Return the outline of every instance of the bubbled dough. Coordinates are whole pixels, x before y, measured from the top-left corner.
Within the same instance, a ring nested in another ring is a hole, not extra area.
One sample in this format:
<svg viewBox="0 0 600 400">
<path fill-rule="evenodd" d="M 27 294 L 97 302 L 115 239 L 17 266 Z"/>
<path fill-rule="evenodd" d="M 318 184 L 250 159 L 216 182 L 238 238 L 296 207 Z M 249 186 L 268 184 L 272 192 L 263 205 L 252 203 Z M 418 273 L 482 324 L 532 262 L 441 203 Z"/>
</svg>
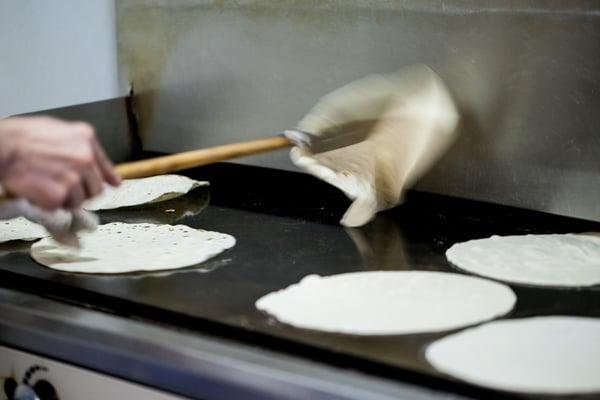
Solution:
<svg viewBox="0 0 600 400">
<path fill-rule="evenodd" d="M 40 225 L 32 222 L 22 217 L 21 217 L 0 221 L 0 243 L 16 240 L 21 240 L 30 241 L 49 236 L 48 232 Z"/>
<path fill-rule="evenodd" d="M 208 185 L 208 182 L 194 180 L 184 176 L 178 175 L 162 175 L 145 178 L 137 179 L 125 179 L 118 188 L 106 185 L 103 191 L 100 195 L 85 203 L 84 208 L 91 211 L 114 209 L 122 207 L 132 206 L 163 201 L 178 197 L 187 193 L 196 187 Z"/>
<path fill-rule="evenodd" d="M 50 268 L 63 271 L 84 273 L 111 274 L 141 271 L 171 270 L 192 266 L 203 262 L 234 246 L 236 241 L 233 236 L 221 233 L 196 229 L 181 225 L 170 225 L 112 223 L 99 226 L 95 232 L 84 232 L 79 235 L 82 248 L 78 249 L 62 245 L 50 238 L 46 238 L 34 244 L 31 248 L 31 255 L 35 261 Z"/>
</svg>

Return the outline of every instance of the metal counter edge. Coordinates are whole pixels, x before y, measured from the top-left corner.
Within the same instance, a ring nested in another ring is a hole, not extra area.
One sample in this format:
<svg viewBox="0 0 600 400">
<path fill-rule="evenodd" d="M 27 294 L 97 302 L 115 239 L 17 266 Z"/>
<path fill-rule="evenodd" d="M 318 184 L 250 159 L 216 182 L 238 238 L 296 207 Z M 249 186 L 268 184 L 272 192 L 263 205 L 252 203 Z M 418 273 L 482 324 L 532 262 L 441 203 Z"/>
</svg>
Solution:
<svg viewBox="0 0 600 400">
<path fill-rule="evenodd" d="M 409 400 L 464 399 L 455 395 L 383 379 L 241 344 L 209 337 L 196 332 L 187 332 L 155 324 L 112 315 L 8 289 L 0 289 L 0 342 L 4 345 L 179 395 L 205 399 L 251 399 L 378 400 L 405 399 Z"/>
</svg>

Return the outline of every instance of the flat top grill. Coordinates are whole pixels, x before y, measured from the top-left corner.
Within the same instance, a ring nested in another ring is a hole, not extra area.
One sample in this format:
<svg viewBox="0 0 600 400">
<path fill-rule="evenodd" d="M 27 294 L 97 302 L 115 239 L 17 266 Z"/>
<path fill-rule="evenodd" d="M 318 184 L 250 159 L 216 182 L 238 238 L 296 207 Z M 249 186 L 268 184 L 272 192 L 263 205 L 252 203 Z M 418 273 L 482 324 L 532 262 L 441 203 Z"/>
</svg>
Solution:
<svg viewBox="0 0 600 400">
<path fill-rule="evenodd" d="M 441 376 L 428 365 L 423 356 L 426 344 L 449 333 L 371 337 L 357 337 L 297 329 L 279 323 L 255 309 L 254 302 L 263 295 L 296 282 L 308 274 L 328 275 L 354 271 L 377 270 L 419 270 L 459 272 L 445 260 L 444 251 L 455 242 L 498 234 L 555 233 L 600 231 L 600 223 L 572 219 L 523 210 L 421 193 L 410 193 L 404 205 L 379 215 L 375 221 L 364 228 L 347 230 L 336 224 L 349 202 L 337 190 L 307 175 L 232 164 L 220 164 L 184 172 L 190 177 L 212 181 L 210 189 L 198 189 L 183 198 L 148 206 L 99 213 L 103 221 L 182 223 L 190 226 L 232 234 L 237 238 L 237 246 L 198 267 L 166 272 L 105 276 L 63 273 L 37 265 L 28 255 L 29 243 L 11 243 L 0 245 L 0 282 L 4 285 L 129 317 L 151 320 L 245 342 L 379 375 L 459 392 L 478 393 L 493 397 L 497 392 L 477 389 Z M 518 296 L 516 307 L 506 318 L 562 314 L 600 317 L 600 286 L 582 289 L 540 288 L 510 285 Z M 176 213 L 166 213 L 165 209 L 175 209 Z"/>
</svg>

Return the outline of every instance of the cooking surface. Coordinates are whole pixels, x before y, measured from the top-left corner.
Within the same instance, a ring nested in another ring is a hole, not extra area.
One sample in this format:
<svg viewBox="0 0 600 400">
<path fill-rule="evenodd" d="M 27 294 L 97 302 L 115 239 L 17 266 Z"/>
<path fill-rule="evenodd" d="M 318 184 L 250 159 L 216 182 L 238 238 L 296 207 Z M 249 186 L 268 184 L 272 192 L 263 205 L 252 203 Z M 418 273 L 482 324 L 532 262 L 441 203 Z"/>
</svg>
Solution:
<svg viewBox="0 0 600 400">
<path fill-rule="evenodd" d="M 369 338 L 314 332 L 282 325 L 255 309 L 254 302 L 264 294 L 283 288 L 310 274 L 328 275 L 346 272 L 372 270 L 424 270 L 458 272 L 446 262 L 444 251 L 455 242 L 498 234 L 554 233 L 600 231 L 600 224 L 504 207 L 431 195 L 412 193 L 404 205 L 382 214 L 372 223 L 361 229 L 347 230 L 336 224 L 349 202 L 338 191 L 308 176 L 226 163 L 186 172 L 192 177 L 211 181 L 209 206 L 208 190 L 200 188 L 183 198 L 144 207 L 98 213 L 104 221 L 179 223 L 195 227 L 232 234 L 238 239 L 235 247 L 198 267 L 160 273 L 103 276 L 71 274 L 51 270 L 38 265 L 29 258 L 27 243 L 11 243 L 0 245 L 0 280 L 2 284 L 138 318 L 150 319 L 232 338 L 382 375 L 429 384 L 443 385 L 445 381 L 422 379 L 421 373 L 438 375 L 424 362 L 423 351 L 426 344 L 448 333 Z M 600 286 L 582 289 L 538 288 L 510 285 L 518 296 L 516 307 L 506 318 L 554 314 L 600 316 Z M 449 384 L 451 388 L 462 391 L 462 385 Z"/>
</svg>

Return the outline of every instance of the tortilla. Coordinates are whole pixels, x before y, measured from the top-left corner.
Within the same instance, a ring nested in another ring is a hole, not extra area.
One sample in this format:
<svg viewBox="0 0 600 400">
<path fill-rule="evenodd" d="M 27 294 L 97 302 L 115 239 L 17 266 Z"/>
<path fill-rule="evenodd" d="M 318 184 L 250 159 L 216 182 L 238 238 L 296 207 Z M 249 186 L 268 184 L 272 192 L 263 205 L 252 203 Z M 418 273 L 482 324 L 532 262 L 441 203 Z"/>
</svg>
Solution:
<svg viewBox="0 0 600 400">
<path fill-rule="evenodd" d="M 545 235 L 495 236 L 485 239 L 479 239 L 453 245 L 446 253 L 448 261 L 460 269 L 479 275 L 503 281 L 530 285 L 547 286 L 569 286 L 574 287 L 595 285 L 600 283 L 600 237 L 571 234 L 549 234 Z"/>
<path fill-rule="evenodd" d="M 321 138 L 321 143 L 339 136 L 355 136 L 361 131 L 361 141 L 351 145 L 321 152 L 314 153 L 310 146 L 297 146 L 290 151 L 290 158 L 294 164 L 308 173 L 340 189 L 353 202 L 340 221 L 342 225 L 352 227 L 361 226 L 371 221 L 377 212 L 391 208 L 402 202 L 404 191 L 424 175 L 447 150 L 456 137 L 459 115 L 453 100 L 441 79 L 430 68 L 423 65 L 415 65 L 387 75 L 372 75 L 351 83 L 327 95 L 299 122 L 297 130 L 310 133 Z"/>
<path fill-rule="evenodd" d="M 102 193 L 98 196 L 84 204 L 84 208 L 91 211 L 106 210 L 149 203 L 153 203 L 172 199 L 184 195 L 196 187 L 209 185 L 206 181 L 197 181 L 184 176 L 176 175 L 161 175 L 145 178 L 124 180 L 119 187 L 115 188 L 107 185 Z"/>
<path fill-rule="evenodd" d="M 192 266 L 203 262 L 234 246 L 236 241 L 233 236 L 216 232 L 195 229 L 182 225 L 158 225 L 145 223 L 137 224 L 129 224 L 116 222 L 100 226 L 96 231 L 79 234 L 81 245 L 79 250 L 61 245 L 50 238 L 43 239 L 31 246 L 31 255 L 36 262 L 57 270 L 82 273 L 111 274 L 145 271 L 172 270 Z"/>
<path fill-rule="evenodd" d="M 491 319 L 509 312 L 515 303 L 516 295 L 505 285 L 479 278 L 450 273 L 419 271 L 377 271 L 348 273 L 326 277 L 310 275 L 285 289 L 268 294 L 256 302 L 256 308 L 272 315 L 280 321 L 295 327 L 357 335 L 391 335 L 442 331 L 470 325 Z"/>
<path fill-rule="evenodd" d="M 49 236 L 48 232 L 40 225 L 21 217 L 0 221 L 0 243 L 17 240 L 32 241 Z"/>
<path fill-rule="evenodd" d="M 461 380 L 486 387 L 508 391 L 542 394 L 579 394 L 600 392 L 600 319 L 562 316 L 551 316 L 499 321 L 493 322 L 448 336 L 435 342 L 426 349 L 426 359 L 438 370 Z"/>
</svg>

